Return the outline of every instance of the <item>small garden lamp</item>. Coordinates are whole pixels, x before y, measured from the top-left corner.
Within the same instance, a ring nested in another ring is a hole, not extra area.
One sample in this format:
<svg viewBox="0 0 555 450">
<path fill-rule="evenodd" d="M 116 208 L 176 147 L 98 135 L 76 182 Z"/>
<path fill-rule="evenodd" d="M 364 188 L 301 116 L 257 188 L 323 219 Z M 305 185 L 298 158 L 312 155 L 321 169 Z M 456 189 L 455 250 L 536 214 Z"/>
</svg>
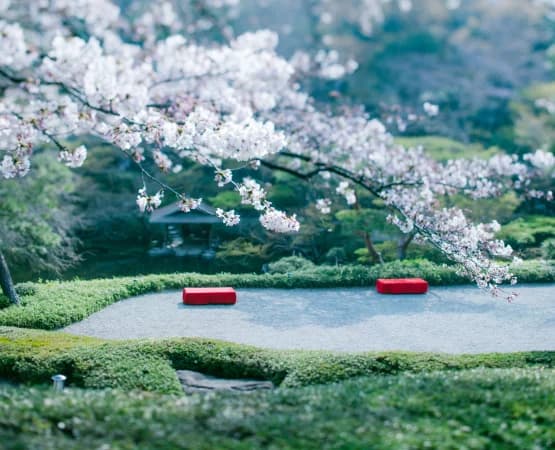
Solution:
<svg viewBox="0 0 555 450">
<path fill-rule="evenodd" d="M 54 390 L 58 391 L 62 391 L 64 388 L 64 383 L 67 378 L 67 377 L 61 374 L 57 374 L 57 375 L 52 376 L 52 378 Z"/>
</svg>

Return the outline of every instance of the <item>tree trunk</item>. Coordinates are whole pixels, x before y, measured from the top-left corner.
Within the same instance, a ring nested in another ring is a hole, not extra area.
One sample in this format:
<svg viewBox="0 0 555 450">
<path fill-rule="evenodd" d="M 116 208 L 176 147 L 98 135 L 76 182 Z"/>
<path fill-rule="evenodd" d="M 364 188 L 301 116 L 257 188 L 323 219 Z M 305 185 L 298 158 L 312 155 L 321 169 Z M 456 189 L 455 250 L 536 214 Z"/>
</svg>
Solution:
<svg viewBox="0 0 555 450">
<path fill-rule="evenodd" d="M 16 292 L 14 284 L 6 261 L 4 255 L 0 250 L 0 286 L 3 293 L 7 296 L 11 303 L 18 305 L 20 304 L 19 298 Z"/>
<path fill-rule="evenodd" d="M 402 260 L 406 259 L 407 250 L 409 245 L 412 241 L 413 240 L 415 235 L 414 233 L 410 233 L 409 235 L 404 238 L 401 238 L 398 245 L 398 257 L 401 261 Z"/>
<path fill-rule="evenodd" d="M 376 263 L 383 264 L 384 262 L 382 256 L 375 248 L 371 239 L 371 237 L 369 233 L 368 232 L 364 232 L 364 238 L 365 244 L 370 256 L 371 256 L 373 262 Z"/>
</svg>

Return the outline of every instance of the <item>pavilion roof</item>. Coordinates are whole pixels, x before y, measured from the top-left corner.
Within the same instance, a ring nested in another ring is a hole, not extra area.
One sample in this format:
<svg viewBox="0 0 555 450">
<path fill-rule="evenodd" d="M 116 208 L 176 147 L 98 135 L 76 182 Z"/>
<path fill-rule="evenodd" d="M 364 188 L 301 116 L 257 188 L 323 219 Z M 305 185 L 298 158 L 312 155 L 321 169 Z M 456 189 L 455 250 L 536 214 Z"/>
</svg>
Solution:
<svg viewBox="0 0 555 450">
<path fill-rule="evenodd" d="M 222 221 L 216 216 L 216 209 L 205 203 L 203 201 L 198 208 L 187 213 L 184 213 L 179 206 L 179 202 L 176 202 L 155 210 L 151 214 L 149 221 L 150 223 L 169 224 L 191 224 L 195 223 L 204 224 L 202 223 L 209 224 L 218 223 Z"/>
</svg>

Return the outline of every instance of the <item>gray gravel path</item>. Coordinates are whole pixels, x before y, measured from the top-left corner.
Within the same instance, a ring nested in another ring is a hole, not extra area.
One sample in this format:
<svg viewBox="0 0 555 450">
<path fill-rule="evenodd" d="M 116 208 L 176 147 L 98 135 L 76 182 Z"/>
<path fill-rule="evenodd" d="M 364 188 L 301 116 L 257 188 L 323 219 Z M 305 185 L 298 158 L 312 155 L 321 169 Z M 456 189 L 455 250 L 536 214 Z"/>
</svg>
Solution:
<svg viewBox="0 0 555 450">
<path fill-rule="evenodd" d="M 533 350 L 555 350 L 555 284 L 520 286 L 516 288 L 520 295 L 513 303 L 494 298 L 472 286 L 433 287 L 427 295 L 386 296 L 377 294 L 373 288 L 307 289 L 282 290 L 274 289 L 238 289 L 238 303 L 233 306 L 186 306 L 181 303 L 181 292 L 168 292 L 144 295 L 116 303 L 82 321 L 63 329 L 70 333 L 107 338 L 132 338 L 188 336 L 214 338 L 268 348 L 287 349 L 321 349 L 341 351 L 401 350 L 460 353 L 502 352 Z"/>
</svg>

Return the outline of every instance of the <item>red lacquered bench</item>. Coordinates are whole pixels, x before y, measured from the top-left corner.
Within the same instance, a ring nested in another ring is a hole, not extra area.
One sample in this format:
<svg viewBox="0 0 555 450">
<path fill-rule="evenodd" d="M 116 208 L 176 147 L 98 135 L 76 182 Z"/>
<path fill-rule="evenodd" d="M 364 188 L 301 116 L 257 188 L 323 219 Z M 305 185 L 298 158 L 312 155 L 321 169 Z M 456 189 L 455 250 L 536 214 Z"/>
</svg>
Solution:
<svg viewBox="0 0 555 450">
<path fill-rule="evenodd" d="M 183 299 L 183 303 L 189 305 L 227 304 L 225 305 L 236 304 L 236 293 L 234 289 L 230 287 L 224 287 L 220 288 L 184 288 L 182 297 Z"/>
<path fill-rule="evenodd" d="M 376 286 L 377 292 L 384 294 L 425 294 L 428 290 L 428 282 L 420 278 L 407 278 L 405 279 L 377 279 Z"/>
</svg>

